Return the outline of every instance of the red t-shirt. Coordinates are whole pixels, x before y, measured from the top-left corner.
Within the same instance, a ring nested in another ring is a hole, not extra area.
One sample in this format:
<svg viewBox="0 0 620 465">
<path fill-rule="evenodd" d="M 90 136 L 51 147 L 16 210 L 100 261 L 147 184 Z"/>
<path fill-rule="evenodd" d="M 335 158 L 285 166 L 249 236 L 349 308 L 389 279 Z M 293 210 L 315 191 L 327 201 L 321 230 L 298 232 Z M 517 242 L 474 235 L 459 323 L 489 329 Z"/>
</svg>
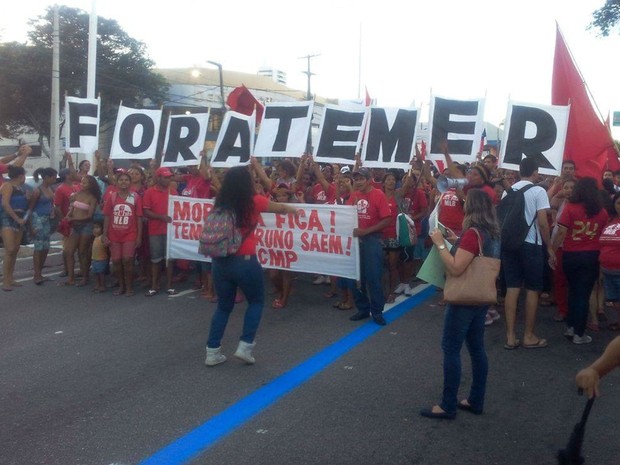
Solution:
<svg viewBox="0 0 620 465">
<path fill-rule="evenodd" d="M 312 196 L 315 204 L 320 204 L 333 203 L 335 199 L 336 195 L 336 186 L 332 183 L 330 184 L 326 193 L 324 189 L 320 183 L 316 183 L 312 189 Z"/>
<path fill-rule="evenodd" d="M 620 270 L 620 219 L 616 219 L 605 227 L 604 227 L 599 239 L 600 251 L 599 259 L 601 267 L 608 270 Z"/>
<path fill-rule="evenodd" d="M 599 238 L 604 227 L 608 221 L 608 213 L 602 208 L 595 216 L 588 218 L 583 204 L 579 203 L 567 203 L 557 221 L 558 224 L 567 228 L 567 233 L 563 243 L 563 249 L 565 252 L 586 251 L 594 251 L 599 250 Z"/>
<path fill-rule="evenodd" d="M 169 189 L 163 189 L 157 185 L 146 189 L 143 200 L 143 209 L 148 210 L 158 215 L 168 215 L 168 209 Z M 148 218 L 148 235 L 167 235 L 167 223 L 162 220 Z"/>
<path fill-rule="evenodd" d="M 398 204 L 396 197 L 392 196 L 387 198 L 391 219 L 387 226 L 383 230 L 383 239 L 396 239 L 397 235 L 396 230 L 396 225 L 397 217 L 399 213 Z"/>
<path fill-rule="evenodd" d="M 358 222 L 359 228 L 366 229 L 375 225 L 384 219 L 390 217 L 391 214 L 387 199 L 383 191 L 371 187 L 369 192 L 365 193 L 358 191 L 353 192 L 347 201 L 347 205 L 357 205 Z"/>
<path fill-rule="evenodd" d="M 466 195 L 468 191 L 472 189 L 477 189 L 481 190 L 487 194 L 493 204 L 497 204 L 499 203 L 499 199 L 497 197 L 495 190 L 490 186 L 486 184 L 485 184 L 481 186 L 469 187 L 471 186 L 467 186 L 464 188 L 464 192 Z"/>
<path fill-rule="evenodd" d="M 423 189 L 419 188 L 410 191 L 405 195 L 405 199 L 409 200 L 409 213 L 412 217 L 418 214 L 422 211 L 425 211 L 428 207 L 428 200 L 426 195 Z M 415 220 L 416 234 L 420 237 L 422 229 L 422 218 L 420 218 Z"/>
<path fill-rule="evenodd" d="M 439 214 L 438 221 L 457 234 L 462 230 L 462 225 L 464 217 L 463 202 L 457 197 L 455 189 L 450 189 L 443 194 L 442 194 L 439 205 Z"/>
<path fill-rule="evenodd" d="M 123 199 L 118 193 L 110 194 L 104 205 L 103 214 L 109 217 L 108 238 L 111 242 L 129 242 L 137 240 L 137 223 L 143 215 L 142 200 L 138 194 L 130 191 L 127 198 Z"/>
<path fill-rule="evenodd" d="M 480 251 L 478 239 L 478 236 L 472 228 L 468 228 L 463 234 L 460 239 L 459 245 L 459 249 L 465 250 L 477 256 Z"/>
<path fill-rule="evenodd" d="M 211 187 L 210 182 L 199 175 L 193 175 L 189 174 L 183 176 L 183 180 L 186 184 L 181 193 L 180 194 L 181 196 L 204 199 L 212 198 Z"/>
<path fill-rule="evenodd" d="M 75 185 L 69 185 L 65 183 L 61 183 L 55 191 L 54 198 L 54 205 L 58 207 L 62 211 L 63 216 L 67 216 L 70 206 L 70 196 L 79 190 Z"/>
<path fill-rule="evenodd" d="M 256 254 L 256 249 L 257 241 L 255 235 L 255 227 L 253 227 L 248 231 L 246 228 L 242 233 L 245 237 L 245 238 L 236 254 L 237 255 L 252 255 Z M 251 220 L 252 224 L 255 225 L 258 221 L 260 213 L 266 211 L 270 202 L 268 198 L 262 195 L 255 194 L 253 198 L 254 207 Z"/>
</svg>

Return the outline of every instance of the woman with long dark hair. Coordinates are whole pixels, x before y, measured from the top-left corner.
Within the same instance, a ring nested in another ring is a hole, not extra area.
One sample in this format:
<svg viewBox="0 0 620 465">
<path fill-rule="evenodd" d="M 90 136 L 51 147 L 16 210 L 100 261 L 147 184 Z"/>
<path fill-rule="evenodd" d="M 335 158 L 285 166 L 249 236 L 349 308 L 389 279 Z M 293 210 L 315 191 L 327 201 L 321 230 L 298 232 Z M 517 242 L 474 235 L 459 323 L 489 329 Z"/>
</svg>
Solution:
<svg viewBox="0 0 620 465">
<path fill-rule="evenodd" d="M 97 207 L 101 198 L 101 192 L 98 184 L 96 180 L 93 176 L 87 175 L 82 178 L 80 183 L 81 189 L 72 196 L 69 211 L 66 217 L 71 225 L 71 232 L 65 241 L 65 247 L 64 252 L 67 265 L 68 279 L 63 285 L 75 285 L 74 258 L 74 254 L 77 248 L 82 278 L 82 282 L 77 286 L 83 286 L 88 284 L 91 255 L 90 250 L 93 239 L 93 218 Z"/>
<path fill-rule="evenodd" d="M 39 168 L 33 174 L 34 180 L 38 183 L 40 178 L 42 181 L 40 185 L 34 189 L 29 204 L 29 209 L 32 213 L 31 218 L 31 229 L 34 248 L 33 257 L 33 263 L 34 273 L 33 280 L 34 284 L 40 285 L 47 279 L 42 276 L 42 270 L 46 260 L 50 247 L 50 239 L 52 232 L 52 220 L 60 216 L 60 212 L 59 208 L 53 206 L 54 192 L 51 186 L 56 183 L 58 172 L 52 168 Z"/>
<path fill-rule="evenodd" d="M 214 208 L 233 212 L 236 220 L 236 225 L 242 232 L 243 242 L 235 255 L 212 259 L 212 272 L 215 289 L 219 299 L 217 308 L 212 318 L 207 344 L 205 365 L 214 366 L 226 361 L 226 357 L 222 354 L 221 343 L 229 317 L 234 307 L 237 288 L 241 289 L 247 300 L 247 304 L 242 333 L 238 347 L 234 355 L 248 364 L 256 363 L 251 351 L 255 345 L 254 339 L 259 325 L 264 305 L 265 295 L 262 268 L 256 256 L 256 247 L 257 243 L 254 233 L 261 212 L 283 213 L 296 214 L 296 209 L 288 204 L 272 202 L 266 197 L 255 194 L 254 184 L 248 168 L 240 166 L 227 171 L 219 193 L 216 198 Z"/>
<path fill-rule="evenodd" d="M 3 183 L 0 189 L 1 204 L 0 213 L 0 222 L 1 234 L 5 251 L 5 255 L 3 263 L 3 291 L 10 291 L 15 287 L 21 286 L 13 280 L 13 275 L 14 269 L 24 230 L 24 227 L 27 220 L 26 215 L 28 204 L 28 200 L 25 189 L 23 187 L 25 180 L 25 171 L 23 167 L 18 167 L 10 165 L 8 172 L 9 181 Z"/>
<path fill-rule="evenodd" d="M 465 305 L 447 304 L 442 341 L 444 382 L 442 402 L 429 409 L 421 410 L 420 415 L 431 418 L 455 419 L 457 408 L 477 414 L 483 413 L 488 369 L 488 362 L 484 344 L 485 319 L 489 305 Z M 459 238 L 452 234 L 447 238 L 449 242 L 455 242 L 451 251 L 446 248 L 442 232 L 437 228 L 430 234 L 448 273 L 454 276 L 460 276 L 481 251 L 485 257 L 500 258 L 499 227 L 491 199 L 488 194 L 481 189 L 473 189 L 468 192 L 464 206 L 463 235 Z M 472 381 L 469 396 L 458 403 L 457 397 L 461 376 L 461 366 L 460 353 L 464 341 L 470 354 L 472 370 Z"/>
<path fill-rule="evenodd" d="M 576 183 L 568 202 L 557 220 L 558 233 L 553 240 L 552 246 L 554 253 L 561 245 L 563 249 L 563 268 L 568 284 L 568 305 L 567 328 L 564 335 L 569 338 L 576 344 L 586 344 L 592 341 L 591 337 L 585 334 L 589 307 L 589 299 L 594 285 L 599 275 L 599 238 L 608 220 L 608 214 L 601 204 L 601 199 L 596 180 L 590 177 L 584 177 Z"/>
</svg>

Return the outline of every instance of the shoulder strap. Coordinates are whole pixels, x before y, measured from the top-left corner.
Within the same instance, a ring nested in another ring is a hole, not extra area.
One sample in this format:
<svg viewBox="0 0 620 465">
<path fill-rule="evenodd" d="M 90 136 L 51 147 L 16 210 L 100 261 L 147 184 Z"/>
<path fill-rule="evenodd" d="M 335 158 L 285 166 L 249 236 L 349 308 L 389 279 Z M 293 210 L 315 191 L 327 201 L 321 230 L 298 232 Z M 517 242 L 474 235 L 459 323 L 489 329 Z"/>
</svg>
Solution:
<svg viewBox="0 0 620 465">
<path fill-rule="evenodd" d="M 480 257 L 484 257 L 482 245 L 482 240 L 481 236 L 479 232 L 476 228 L 472 227 L 471 229 L 474 231 L 477 236 L 478 240 L 479 249 L 479 253 L 478 256 Z"/>
</svg>

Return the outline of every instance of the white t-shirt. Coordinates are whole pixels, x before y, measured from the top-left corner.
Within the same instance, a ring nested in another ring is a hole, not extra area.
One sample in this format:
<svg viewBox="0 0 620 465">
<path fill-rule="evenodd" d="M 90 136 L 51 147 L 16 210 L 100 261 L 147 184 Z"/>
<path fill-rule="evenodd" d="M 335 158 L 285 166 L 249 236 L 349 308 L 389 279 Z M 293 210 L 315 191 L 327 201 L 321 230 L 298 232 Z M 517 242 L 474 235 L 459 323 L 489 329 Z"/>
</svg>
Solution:
<svg viewBox="0 0 620 465">
<path fill-rule="evenodd" d="M 532 222 L 538 211 L 548 209 L 550 209 L 549 201 L 546 190 L 540 186 L 536 186 L 529 189 L 524 193 L 525 209 L 525 218 L 528 224 L 533 223 L 524 242 L 526 242 L 533 244 L 542 244 L 542 238 L 536 221 Z M 512 189 L 516 191 L 528 185 L 533 184 L 533 182 L 521 180 L 512 185 Z M 504 192 L 502 198 L 506 196 L 507 192 Z"/>
</svg>

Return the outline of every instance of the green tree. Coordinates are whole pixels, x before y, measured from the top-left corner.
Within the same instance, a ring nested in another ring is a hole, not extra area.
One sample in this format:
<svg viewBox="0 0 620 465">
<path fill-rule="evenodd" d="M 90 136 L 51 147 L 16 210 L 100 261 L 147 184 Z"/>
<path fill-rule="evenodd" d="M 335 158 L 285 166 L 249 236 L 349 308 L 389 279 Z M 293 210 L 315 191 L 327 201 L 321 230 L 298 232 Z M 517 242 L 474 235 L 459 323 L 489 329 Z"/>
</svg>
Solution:
<svg viewBox="0 0 620 465">
<path fill-rule="evenodd" d="M 0 137 L 15 136 L 17 131 L 39 132 L 40 140 L 49 139 L 53 29 L 53 8 L 49 7 L 44 15 L 30 21 L 29 40 L 27 44 L 8 43 L 0 45 L 0 107 Z M 115 20 L 98 17 L 96 93 L 102 97 L 101 127 L 105 128 L 115 121 L 119 103 L 134 107 L 149 105 L 159 106 L 167 94 L 168 85 L 165 78 L 153 71 L 154 62 L 147 57 L 145 44 L 130 37 Z M 79 9 L 62 6 L 59 11 L 60 71 L 61 108 L 64 108 L 64 95 L 86 97 L 89 14 Z"/>
<path fill-rule="evenodd" d="M 620 0 L 606 0 L 604 5 L 593 13 L 593 20 L 590 26 L 600 30 L 600 33 L 604 36 L 608 36 L 612 30 L 620 21 Z"/>
</svg>

